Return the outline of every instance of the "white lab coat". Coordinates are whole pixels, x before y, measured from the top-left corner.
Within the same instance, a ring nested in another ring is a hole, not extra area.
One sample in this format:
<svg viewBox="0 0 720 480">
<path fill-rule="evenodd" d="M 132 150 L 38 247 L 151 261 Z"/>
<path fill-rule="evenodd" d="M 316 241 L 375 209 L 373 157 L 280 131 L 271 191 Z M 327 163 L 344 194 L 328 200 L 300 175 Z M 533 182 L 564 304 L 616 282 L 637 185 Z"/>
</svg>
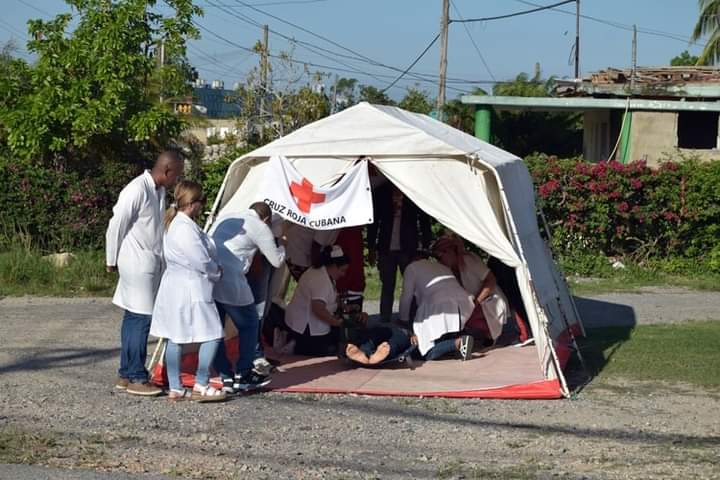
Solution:
<svg viewBox="0 0 720 480">
<path fill-rule="evenodd" d="M 106 266 L 117 266 L 119 277 L 113 300 L 114 304 L 126 310 L 140 314 L 151 314 L 162 271 L 162 248 L 163 220 L 165 205 L 165 187 L 157 187 L 148 170 L 133 180 L 121 191 L 106 232 Z"/>
<path fill-rule="evenodd" d="M 212 237 L 217 248 L 218 257 L 224 271 L 222 277 L 216 284 L 214 288 L 214 299 L 228 305 L 242 306 L 254 303 L 254 299 L 246 277 L 252 263 L 254 256 L 259 249 L 273 267 L 278 268 L 285 260 L 285 248 L 276 244 L 274 236 L 269 226 L 262 221 L 253 209 L 240 213 L 232 213 L 220 216 L 213 225 L 209 232 Z"/>
<path fill-rule="evenodd" d="M 454 276 L 450 269 L 439 263 L 428 260 L 419 260 L 408 265 L 403 274 L 403 287 L 400 303 L 400 318 L 404 321 L 409 321 L 409 314 L 412 301 L 415 297 L 417 304 L 417 310 L 413 324 L 413 330 L 418 340 L 418 348 L 421 354 L 425 355 L 434 345 L 436 340 L 448 333 L 461 331 L 472 313 L 474 306 L 472 298 L 463 288 Z"/>
<path fill-rule="evenodd" d="M 160 338 L 167 338 L 178 344 L 197 343 L 223 338 L 223 328 L 212 296 L 213 286 L 222 274 L 216 259 L 216 251 L 213 242 L 198 226 L 194 221 L 182 212 L 178 212 L 169 227 L 164 240 L 164 255 L 167 266 L 162 278 L 153 313 L 150 334 Z"/>
<path fill-rule="evenodd" d="M 491 295 L 481 303 L 481 307 L 493 340 L 499 337 L 510 314 L 507 299 L 503 292 L 497 284 Z M 460 273 L 460 277 L 462 285 L 470 294 L 477 298 L 483 283 L 490 271 L 481 258 L 471 252 L 466 252 L 463 258 L 464 262 L 464 266 Z"/>
</svg>

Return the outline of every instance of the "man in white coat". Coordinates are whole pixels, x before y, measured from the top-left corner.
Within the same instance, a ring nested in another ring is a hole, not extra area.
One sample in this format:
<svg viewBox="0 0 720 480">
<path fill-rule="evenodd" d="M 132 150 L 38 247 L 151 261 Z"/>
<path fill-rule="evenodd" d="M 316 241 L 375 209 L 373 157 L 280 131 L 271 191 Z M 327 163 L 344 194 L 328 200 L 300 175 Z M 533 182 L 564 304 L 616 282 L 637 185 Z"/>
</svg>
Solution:
<svg viewBox="0 0 720 480">
<path fill-rule="evenodd" d="M 147 342 L 154 302 L 162 272 L 162 240 L 166 189 L 173 187 L 183 172 L 184 165 L 178 151 L 166 151 L 161 153 L 152 169 L 144 172 L 133 180 L 121 191 L 106 232 L 106 264 L 108 272 L 119 272 L 119 278 L 112 303 L 125 310 L 121 330 L 121 355 L 116 388 L 136 395 L 153 396 L 161 394 L 160 389 L 148 383 L 148 373 L 145 367 L 147 352 Z"/>
<path fill-rule="evenodd" d="M 231 318 L 238 332 L 239 356 L 234 369 L 227 358 L 224 342 L 220 344 L 214 365 L 223 380 L 223 391 L 231 393 L 256 389 L 269 384 L 269 377 L 253 371 L 253 365 L 260 321 L 252 292 L 246 276 L 258 249 L 273 267 L 278 268 L 285 260 L 285 249 L 283 245 L 278 246 L 270 227 L 272 213 L 268 205 L 262 202 L 255 202 L 246 212 L 222 214 L 213 225 L 209 232 L 215 243 L 219 261 L 224 271 L 223 276 L 215 285 L 213 294 L 223 325 L 226 313 Z M 283 234 L 280 239 L 281 244 L 286 243 L 287 239 Z"/>
</svg>

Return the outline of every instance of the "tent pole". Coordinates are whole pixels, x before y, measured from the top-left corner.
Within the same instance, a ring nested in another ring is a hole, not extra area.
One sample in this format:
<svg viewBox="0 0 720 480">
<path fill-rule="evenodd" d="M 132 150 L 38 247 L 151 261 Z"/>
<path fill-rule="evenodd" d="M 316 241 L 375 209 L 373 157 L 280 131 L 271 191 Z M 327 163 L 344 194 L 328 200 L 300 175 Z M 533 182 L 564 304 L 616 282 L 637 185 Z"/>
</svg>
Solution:
<svg viewBox="0 0 720 480">
<path fill-rule="evenodd" d="M 496 180 L 503 207 L 506 226 L 510 235 L 512 235 L 518 255 L 525 270 L 533 298 L 533 306 L 539 321 L 539 325 L 544 331 L 548 341 L 547 344 L 551 354 L 558 378 L 561 384 L 562 392 L 569 397 L 569 390 L 556 352 L 552 343 L 552 338 L 549 333 L 547 322 L 547 317 L 542 309 L 537 292 L 530 274 L 530 270 L 525 257 L 514 220 L 509 213 L 509 203 L 504 189 L 502 183 L 498 177 L 497 172 L 493 172 Z M 474 160 L 477 161 L 477 156 Z"/>
<path fill-rule="evenodd" d="M 570 292 L 569 286 L 567 282 L 565 273 L 561 265 L 557 262 L 552 247 L 552 243 L 547 243 L 552 258 L 559 271 L 561 277 L 569 294 L 570 302 L 579 325 L 583 336 L 586 336 L 586 332 L 580 314 L 573 296 Z M 542 207 L 538 207 L 538 211 L 540 215 L 546 234 L 548 242 L 551 242 L 552 238 L 550 228 L 543 211 Z"/>
<path fill-rule="evenodd" d="M 570 325 L 559 295 L 557 296 L 557 302 L 572 344 L 575 350 L 579 360 L 588 378 L 591 378 L 591 374 L 587 364 L 585 361 L 576 338 Z M 572 294 L 570 292 L 565 275 L 560 265 L 555 259 L 552 249 L 549 245 L 548 249 L 550 252 L 551 258 L 557 266 L 560 274 L 565 284 L 566 290 L 568 291 L 572 306 L 584 337 L 586 335 L 584 328 Z M 546 234 L 549 242 L 551 238 L 549 226 L 541 206 L 538 210 L 540 214 Z M 556 282 L 556 287 L 559 292 L 559 286 Z"/>
<path fill-rule="evenodd" d="M 155 367 L 159 361 L 164 355 L 165 348 L 167 343 L 167 339 L 161 338 L 158 342 L 154 351 L 146 367 L 152 377 L 152 372 Z"/>
</svg>

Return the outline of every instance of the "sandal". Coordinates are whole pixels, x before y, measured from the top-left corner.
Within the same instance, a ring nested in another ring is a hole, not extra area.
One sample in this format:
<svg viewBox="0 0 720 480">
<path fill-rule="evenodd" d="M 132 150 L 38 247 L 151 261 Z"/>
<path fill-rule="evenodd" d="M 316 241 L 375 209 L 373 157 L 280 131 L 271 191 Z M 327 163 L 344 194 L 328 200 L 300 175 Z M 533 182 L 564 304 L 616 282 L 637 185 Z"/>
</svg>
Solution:
<svg viewBox="0 0 720 480">
<path fill-rule="evenodd" d="M 184 401 L 191 399 L 192 393 L 187 389 L 183 389 L 181 390 L 169 390 L 168 395 L 168 400 L 172 402 Z"/>
<path fill-rule="evenodd" d="M 196 401 L 201 403 L 216 402 L 225 401 L 227 398 L 226 394 L 220 390 L 215 389 L 213 386 L 202 386 L 198 384 L 194 385 L 191 396 L 191 400 Z"/>
</svg>

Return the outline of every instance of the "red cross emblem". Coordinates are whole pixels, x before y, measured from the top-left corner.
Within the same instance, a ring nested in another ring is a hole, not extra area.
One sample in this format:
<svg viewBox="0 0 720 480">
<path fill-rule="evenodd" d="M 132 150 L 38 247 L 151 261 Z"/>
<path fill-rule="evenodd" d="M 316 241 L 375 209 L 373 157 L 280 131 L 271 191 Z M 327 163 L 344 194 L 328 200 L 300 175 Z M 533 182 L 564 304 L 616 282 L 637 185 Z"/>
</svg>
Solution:
<svg viewBox="0 0 720 480">
<path fill-rule="evenodd" d="M 312 205 L 316 203 L 321 203 L 325 201 L 325 194 L 318 193 L 314 192 L 312 183 L 306 179 L 302 179 L 302 185 L 295 182 L 291 182 L 290 189 L 291 193 L 295 199 L 298 207 L 302 213 L 309 213 Z"/>
</svg>

